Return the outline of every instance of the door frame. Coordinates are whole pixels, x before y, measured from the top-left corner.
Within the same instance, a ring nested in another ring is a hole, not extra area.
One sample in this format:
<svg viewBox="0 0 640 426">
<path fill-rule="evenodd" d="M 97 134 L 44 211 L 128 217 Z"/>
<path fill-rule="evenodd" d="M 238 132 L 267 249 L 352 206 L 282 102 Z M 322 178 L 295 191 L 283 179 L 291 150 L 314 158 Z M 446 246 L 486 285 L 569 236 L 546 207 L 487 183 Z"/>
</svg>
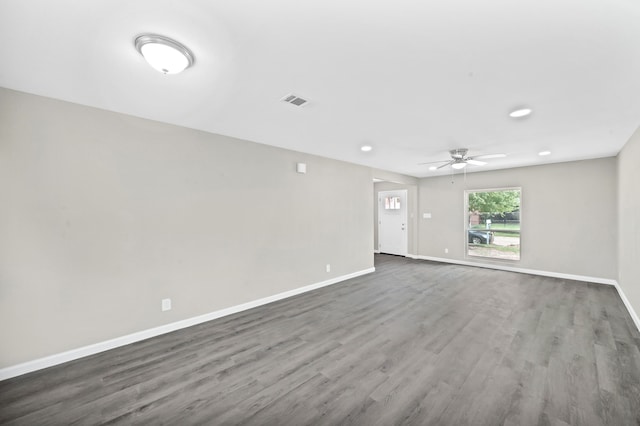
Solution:
<svg viewBox="0 0 640 426">
<path fill-rule="evenodd" d="M 382 222 L 381 218 L 384 211 L 382 199 L 386 196 L 383 194 L 389 194 L 387 195 L 402 193 L 402 196 L 404 204 L 404 209 L 402 209 L 402 215 L 403 213 L 402 221 L 404 225 L 401 244 L 401 253 L 389 253 L 406 257 L 408 254 L 408 241 L 409 243 L 408 232 L 409 226 L 408 219 L 409 215 L 408 196 L 408 189 L 397 189 L 395 190 L 382 190 L 377 192 L 378 208 L 378 215 L 377 217 L 378 221 L 377 225 L 378 231 L 378 238 L 376 252 L 381 252 L 380 248 L 381 244 L 381 234 Z"/>
</svg>

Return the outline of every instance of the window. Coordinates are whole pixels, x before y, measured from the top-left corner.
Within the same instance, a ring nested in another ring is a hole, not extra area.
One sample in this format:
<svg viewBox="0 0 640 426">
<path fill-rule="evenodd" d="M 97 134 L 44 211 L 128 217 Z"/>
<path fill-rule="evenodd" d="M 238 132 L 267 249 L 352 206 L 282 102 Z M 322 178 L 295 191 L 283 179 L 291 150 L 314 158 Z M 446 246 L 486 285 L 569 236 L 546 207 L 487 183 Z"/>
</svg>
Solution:
<svg viewBox="0 0 640 426">
<path fill-rule="evenodd" d="M 467 256 L 482 257 L 505 260 L 520 260 L 521 204 L 521 188 L 507 188 L 506 189 L 465 191 L 466 218 Z"/>
<path fill-rule="evenodd" d="M 385 209 L 388 210 L 398 210 L 401 208 L 400 203 L 400 197 L 398 196 L 393 196 L 391 197 L 385 197 Z"/>
</svg>

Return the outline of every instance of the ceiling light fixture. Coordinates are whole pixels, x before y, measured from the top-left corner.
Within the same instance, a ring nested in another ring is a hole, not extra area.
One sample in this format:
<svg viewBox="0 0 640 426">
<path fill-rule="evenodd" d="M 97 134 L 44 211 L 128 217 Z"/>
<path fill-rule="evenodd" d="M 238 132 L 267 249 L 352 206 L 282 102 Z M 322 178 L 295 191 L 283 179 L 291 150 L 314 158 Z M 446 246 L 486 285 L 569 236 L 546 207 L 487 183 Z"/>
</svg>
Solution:
<svg viewBox="0 0 640 426">
<path fill-rule="evenodd" d="M 456 162 L 450 165 L 454 169 L 462 169 L 466 167 L 467 163 L 465 162 Z"/>
<path fill-rule="evenodd" d="M 368 145 L 364 145 L 359 149 L 364 152 L 369 152 L 373 150 L 372 146 Z"/>
<path fill-rule="evenodd" d="M 429 169 L 430 171 L 434 171 L 438 169 L 438 167 L 434 166 L 430 166 Z"/>
<path fill-rule="evenodd" d="M 509 117 L 516 118 L 520 118 L 525 117 L 531 114 L 533 109 L 529 108 L 519 108 L 509 113 Z"/>
<path fill-rule="evenodd" d="M 547 151 L 549 150 L 545 151 L 542 151 L 537 154 L 540 156 L 546 156 L 551 154 L 551 151 Z"/>
<path fill-rule="evenodd" d="M 145 34 L 135 38 L 135 46 L 138 51 L 154 69 L 165 74 L 176 74 L 193 65 L 195 59 L 193 54 L 187 47 L 176 41 L 160 35 L 152 34 Z"/>
</svg>

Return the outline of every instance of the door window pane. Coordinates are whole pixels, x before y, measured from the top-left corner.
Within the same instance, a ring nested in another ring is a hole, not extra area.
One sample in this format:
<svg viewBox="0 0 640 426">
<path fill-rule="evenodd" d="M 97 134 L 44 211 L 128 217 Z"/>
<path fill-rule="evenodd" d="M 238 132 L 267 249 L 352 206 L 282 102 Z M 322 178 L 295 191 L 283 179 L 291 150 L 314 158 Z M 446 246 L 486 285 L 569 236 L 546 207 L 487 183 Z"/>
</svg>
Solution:
<svg viewBox="0 0 640 426">
<path fill-rule="evenodd" d="M 400 197 L 394 196 L 390 197 L 385 197 L 385 209 L 388 210 L 398 210 L 401 208 L 400 205 Z"/>
</svg>

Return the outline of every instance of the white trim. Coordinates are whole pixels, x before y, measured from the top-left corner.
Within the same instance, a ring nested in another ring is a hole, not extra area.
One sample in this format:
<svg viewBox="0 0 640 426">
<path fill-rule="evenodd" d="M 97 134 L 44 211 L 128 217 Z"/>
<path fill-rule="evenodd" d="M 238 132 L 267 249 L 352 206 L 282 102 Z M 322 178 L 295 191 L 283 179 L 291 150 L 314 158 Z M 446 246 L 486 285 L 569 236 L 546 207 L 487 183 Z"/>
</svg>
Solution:
<svg viewBox="0 0 640 426">
<path fill-rule="evenodd" d="M 233 314 L 290 297 L 344 281 L 356 277 L 374 272 L 376 268 L 370 268 L 291 290 L 220 310 L 153 328 L 82 347 L 12 366 L 0 369 L 0 381 L 88 356 L 157 336 Z"/>
<path fill-rule="evenodd" d="M 464 261 L 446 258 L 441 258 L 429 256 L 421 256 L 419 255 L 414 257 L 415 259 L 426 260 L 448 263 L 458 264 L 468 266 L 474 266 L 484 268 L 501 270 L 513 272 L 552 277 L 565 279 L 610 285 L 616 285 L 616 281 L 613 279 L 594 277 L 562 273 L 538 270 L 514 267 L 502 265 Z"/>
<path fill-rule="evenodd" d="M 374 254 L 380 254 L 380 251 L 378 250 L 374 250 Z"/>
<path fill-rule="evenodd" d="M 616 282 L 615 287 L 617 291 L 632 319 L 636 327 L 640 332 L 640 318 L 634 309 L 620 286 L 618 282 Z"/>
</svg>

